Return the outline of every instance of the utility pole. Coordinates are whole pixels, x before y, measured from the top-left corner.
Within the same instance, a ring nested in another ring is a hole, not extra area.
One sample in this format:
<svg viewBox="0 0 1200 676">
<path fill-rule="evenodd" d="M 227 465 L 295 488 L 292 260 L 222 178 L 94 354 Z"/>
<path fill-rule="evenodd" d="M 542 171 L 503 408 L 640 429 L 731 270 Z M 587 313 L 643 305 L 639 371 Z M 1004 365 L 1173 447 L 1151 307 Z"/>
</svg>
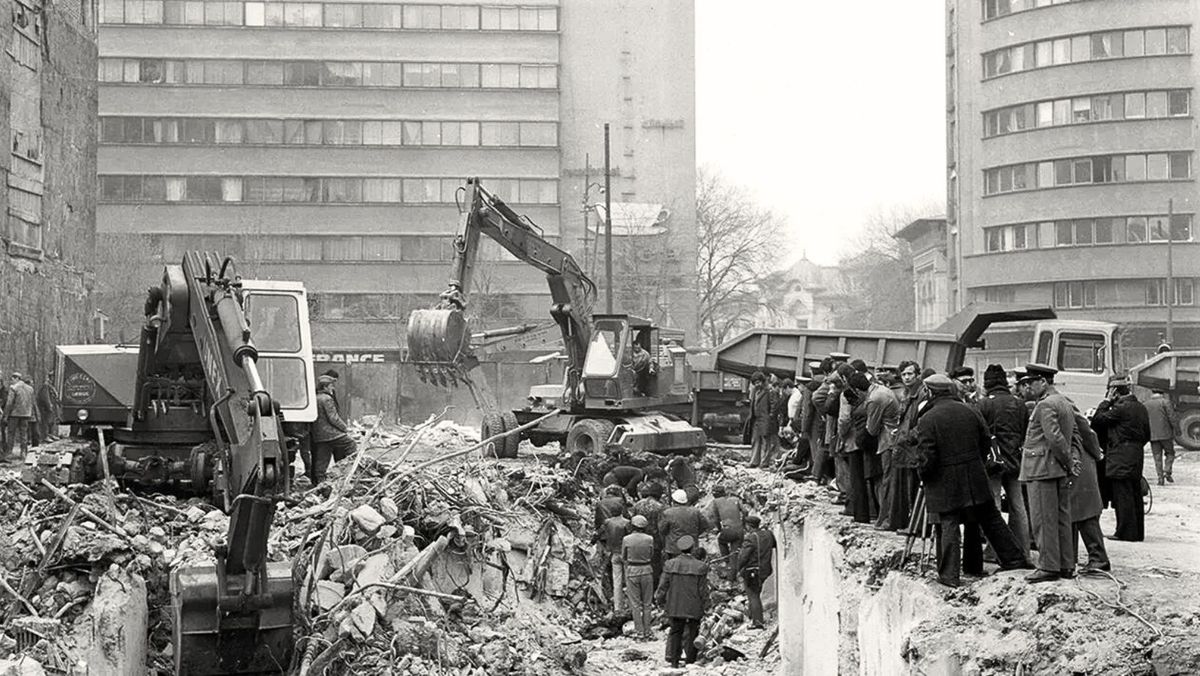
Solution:
<svg viewBox="0 0 1200 676">
<path fill-rule="evenodd" d="M 612 228 L 611 195 L 610 138 L 610 125 L 605 122 L 604 129 L 605 200 L 605 255 L 606 287 L 606 314 L 613 314 L 613 279 L 612 256 Z"/>
<path fill-rule="evenodd" d="M 588 270 L 589 266 L 588 246 L 589 240 L 589 213 L 588 197 L 590 189 L 590 155 L 585 153 L 584 185 L 582 201 L 583 229 L 583 240 L 584 270 Z"/>
<path fill-rule="evenodd" d="M 1173 276 L 1173 198 L 1168 201 L 1167 247 L 1166 293 L 1166 343 L 1174 347 L 1173 326 L 1174 283 Z"/>
</svg>

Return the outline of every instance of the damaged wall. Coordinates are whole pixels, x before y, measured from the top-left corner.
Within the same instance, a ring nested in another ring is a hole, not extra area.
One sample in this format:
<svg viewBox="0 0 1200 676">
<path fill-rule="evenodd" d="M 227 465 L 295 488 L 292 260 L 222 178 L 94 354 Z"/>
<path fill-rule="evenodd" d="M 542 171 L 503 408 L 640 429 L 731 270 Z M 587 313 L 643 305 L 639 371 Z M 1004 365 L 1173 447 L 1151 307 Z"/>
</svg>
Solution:
<svg viewBox="0 0 1200 676">
<path fill-rule="evenodd" d="M 9 143 L 9 152 L 0 153 L 0 164 L 6 179 L 0 194 L 0 354 L 0 369 L 30 372 L 38 381 L 51 369 L 54 344 L 86 341 L 90 317 L 91 255 L 95 245 L 97 87 L 96 82 L 97 55 L 93 2 L 89 0 L 62 4 L 37 0 L 9 0 L 10 12 L 0 12 L 0 38 L 5 48 L 0 60 L 0 136 Z"/>
</svg>

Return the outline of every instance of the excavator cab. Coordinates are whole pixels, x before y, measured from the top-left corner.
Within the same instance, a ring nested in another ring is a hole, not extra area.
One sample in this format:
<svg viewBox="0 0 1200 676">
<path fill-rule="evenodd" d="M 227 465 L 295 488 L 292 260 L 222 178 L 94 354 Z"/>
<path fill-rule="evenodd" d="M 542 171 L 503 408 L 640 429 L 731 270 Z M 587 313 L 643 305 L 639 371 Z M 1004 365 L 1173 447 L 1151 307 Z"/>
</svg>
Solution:
<svg viewBox="0 0 1200 676">
<path fill-rule="evenodd" d="M 689 368 L 686 362 L 686 351 L 674 341 L 664 337 L 662 331 L 648 320 L 628 315 L 595 315 L 592 338 L 585 355 L 582 375 L 584 386 L 586 409 L 621 410 L 688 402 L 689 398 Z"/>
</svg>

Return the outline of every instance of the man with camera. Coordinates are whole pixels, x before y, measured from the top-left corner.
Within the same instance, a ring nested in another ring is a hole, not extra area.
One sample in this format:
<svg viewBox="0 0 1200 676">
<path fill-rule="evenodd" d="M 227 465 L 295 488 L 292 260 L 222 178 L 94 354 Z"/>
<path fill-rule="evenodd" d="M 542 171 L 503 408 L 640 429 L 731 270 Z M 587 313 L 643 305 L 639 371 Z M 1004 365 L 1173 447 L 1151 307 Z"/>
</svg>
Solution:
<svg viewBox="0 0 1200 676">
<path fill-rule="evenodd" d="M 1144 541 L 1144 501 L 1142 492 L 1144 448 L 1152 436 L 1147 408 L 1131 393 L 1128 378 L 1117 376 L 1110 379 L 1107 398 L 1098 405 L 1092 420 L 1093 428 L 1105 445 L 1105 475 L 1109 480 L 1117 524 L 1112 539 L 1130 541 Z"/>
</svg>

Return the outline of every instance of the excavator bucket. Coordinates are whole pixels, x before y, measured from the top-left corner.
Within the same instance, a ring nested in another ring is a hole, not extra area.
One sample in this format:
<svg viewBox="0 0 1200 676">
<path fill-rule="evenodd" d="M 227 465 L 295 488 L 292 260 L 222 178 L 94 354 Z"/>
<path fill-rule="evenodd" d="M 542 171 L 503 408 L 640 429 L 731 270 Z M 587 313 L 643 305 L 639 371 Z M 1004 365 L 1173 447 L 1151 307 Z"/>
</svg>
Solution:
<svg viewBox="0 0 1200 676">
<path fill-rule="evenodd" d="M 456 309 L 425 309 L 413 311 L 410 315 L 407 328 L 407 338 L 410 361 L 416 364 L 422 381 L 445 385 L 457 382 L 460 373 L 473 367 L 476 362 L 469 344 L 471 334 L 463 311 Z"/>
<path fill-rule="evenodd" d="M 215 565 L 193 566 L 172 571 L 170 579 L 176 675 L 285 673 L 289 667 L 294 646 L 293 627 L 294 587 L 290 562 L 267 563 L 265 593 L 256 595 L 242 595 L 236 589 L 221 588 L 219 571 Z"/>
</svg>

